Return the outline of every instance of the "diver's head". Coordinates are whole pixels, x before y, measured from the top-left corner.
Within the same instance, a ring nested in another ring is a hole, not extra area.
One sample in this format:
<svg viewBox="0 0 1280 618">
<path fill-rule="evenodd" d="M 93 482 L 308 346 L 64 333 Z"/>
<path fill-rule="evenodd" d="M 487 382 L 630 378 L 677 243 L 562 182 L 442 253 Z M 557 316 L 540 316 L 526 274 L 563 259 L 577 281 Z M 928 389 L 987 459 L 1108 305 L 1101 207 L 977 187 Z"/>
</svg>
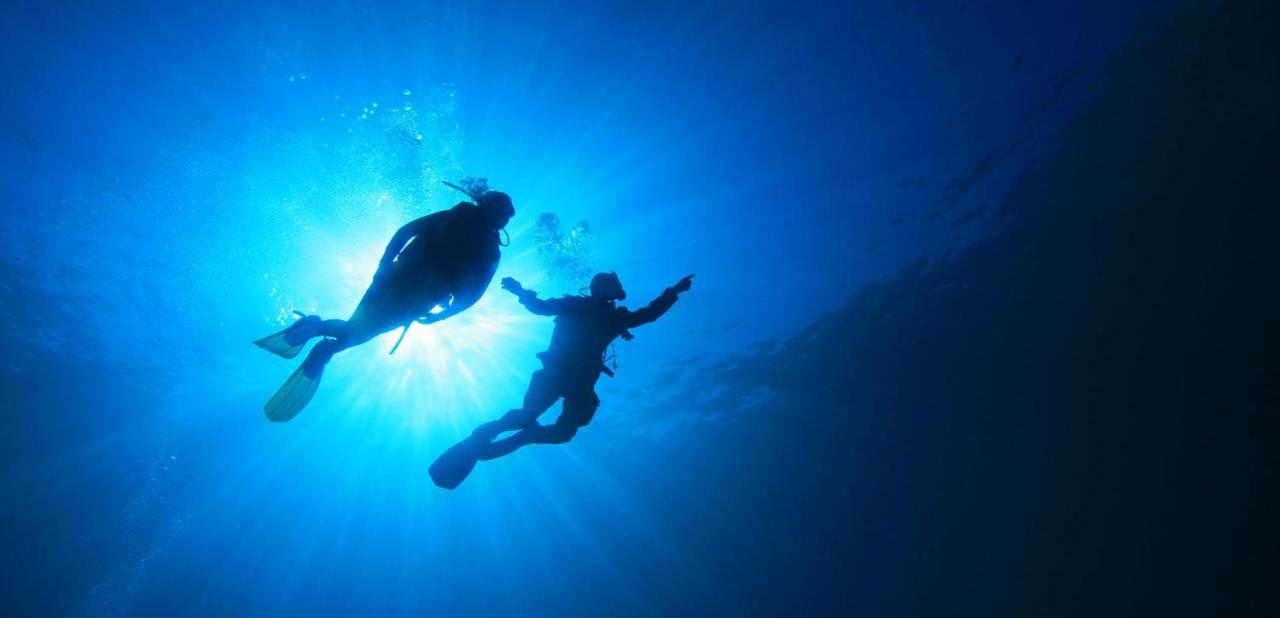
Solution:
<svg viewBox="0 0 1280 618">
<path fill-rule="evenodd" d="M 616 273 L 610 272 L 605 273 L 599 273 L 594 276 L 590 283 L 590 294 L 592 298 L 608 301 L 624 300 L 627 297 L 625 291 Z"/>
<path fill-rule="evenodd" d="M 515 213 L 513 203 L 510 197 L 505 193 L 497 191 L 488 191 L 474 199 L 480 208 L 486 222 L 494 231 L 504 228 Z"/>
</svg>

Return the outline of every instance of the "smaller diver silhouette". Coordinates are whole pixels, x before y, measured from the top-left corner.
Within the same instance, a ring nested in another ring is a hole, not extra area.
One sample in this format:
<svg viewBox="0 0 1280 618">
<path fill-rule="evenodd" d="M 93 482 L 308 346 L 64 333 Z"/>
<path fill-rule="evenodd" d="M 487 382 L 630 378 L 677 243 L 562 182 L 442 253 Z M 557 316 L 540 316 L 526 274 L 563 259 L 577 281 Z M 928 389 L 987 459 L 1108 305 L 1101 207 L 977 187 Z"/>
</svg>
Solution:
<svg viewBox="0 0 1280 618">
<path fill-rule="evenodd" d="M 592 278 L 589 296 L 567 296 L 557 299 L 542 299 L 510 277 L 502 279 L 502 287 L 517 296 L 521 304 L 534 314 L 555 317 L 555 326 L 549 348 L 538 355 L 544 367 L 533 374 L 521 408 L 511 410 L 499 419 L 482 425 L 468 437 L 441 455 L 428 471 L 438 486 L 452 490 L 468 476 L 478 461 L 495 459 L 528 444 L 557 444 L 569 441 L 579 429 L 590 422 L 599 404 L 594 388 L 601 373 L 614 375 L 604 361 L 605 350 L 616 338 L 633 339 L 629 329 L 655 321 L 675 303 L 679 294 L 691 288 L 693 275 L 686 276 L 642 309 L 635 311 L 616 306 L 616 302 L 627 298 L 617 274 L 600 272 Z M 554 424 L 541 425 L 537 418 L 562 397 L 562 412 Z M 496 440 L 498 434 L 515 431 L 512 435 Z"/>
<path fill-rule="evenodd" d="M 471 196 L 474 202 L 461 202 L 452 208 L 416 219 L 400 228 L 389 242 L 371 283 L 349 320 L 322 320 L 319 316 L 298 314 L 301 318 L 287 328 L 253 343 L 288 360 L 297 356 L 311 338 L 324 337 L 263 408 L 269 420 L 280 422 L 291 420 L 310 400 L 318 387 L 325 365 L 337 352 L 359 345 L 381 334 L 417 322 L 424 324 L 439 322 L 472 306 L 483 295 L 496 271 L 500 257 L 499 231 L 505 227 L 515 211 L 508 194 L 488 190 L 483 180 L 463 181 L 466 188 L 444 183 Z M 442 310 L 431 313 L 438 305 Z"/>
</svg>

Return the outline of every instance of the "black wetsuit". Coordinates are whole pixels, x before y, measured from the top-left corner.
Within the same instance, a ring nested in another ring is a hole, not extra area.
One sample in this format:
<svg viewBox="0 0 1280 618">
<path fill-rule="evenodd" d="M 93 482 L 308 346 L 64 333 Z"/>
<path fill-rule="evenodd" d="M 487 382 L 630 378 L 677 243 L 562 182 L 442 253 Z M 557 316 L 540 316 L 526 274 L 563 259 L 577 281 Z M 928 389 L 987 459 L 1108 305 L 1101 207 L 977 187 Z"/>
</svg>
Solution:
<svg viewBox="0 0 1280 618">
<path fill-rule="evenodd" d="M 521 408 L 510 411 L 500 419 L 477 429 L 478 436 L 491 438 L 506 430 L 523 430 L 515 435 L 490 443 L 481 451 L 479 459 L 491 459 L 508 453 L 527 443 L 560 443 L 570 440 L 579 428 L 590 422 L 599 404 L 594 387 L 601 373 L 611 373 L 602 361 L 605 350 L 619 336 L 629 337 L 628 329 L 652 322 L 665 313 L 677 301 L 678 293 L 670 288 L 641 310 L 632 311 L 598 299 L 575 296 L 544 300 L 527 290 L 520 294 L 520 302 L 530 311 L 539 315 L 557 316 L 550 348 L 538 355 L 544 367 L 534 373 Z M 553 425 L 539 425 L 536 419 L 560 398 L 564 399 L 562 413 Z"/>
<path fill-rule="evenodd" d="M 447 306 L 444 312 L 437 314 L 438 319 L 460 312 L 478 301 L 496 272 L 500 256 L 499 235 L 486 221 L 481 208 L 471 203 L 463 202 L 448 210 L 426 216 L 405 226 L 397 235 L 412 233 L 412 239 L 392 240 L 394 261 L 384 264 L 349 319 L 322 321 L 320 334 L 327 338 L 313 348 L 304 364 L 309 376 L 318 377 L 324 366 L 335 353 L 361 344 L 380 334 L 405 326 L 429 312 L 436 305 Z"/>
<path fill-rule="evenodd" d="M 483 279 L 482 289 L 491 279 L 499 260 L 499 240 L 497 232 L 488 228 L 479 207 L 463 202 L 448 210 L 426 216 L 421 230 L 400 252 L 394 262 L 388 265 L 386 274 L 372 283 L 348 322 L 368 323 L 365 330 L 380 332 L 403 325 L 425 314 L 436 304 L 447 304 L 450 295 Z"/>
</svg>

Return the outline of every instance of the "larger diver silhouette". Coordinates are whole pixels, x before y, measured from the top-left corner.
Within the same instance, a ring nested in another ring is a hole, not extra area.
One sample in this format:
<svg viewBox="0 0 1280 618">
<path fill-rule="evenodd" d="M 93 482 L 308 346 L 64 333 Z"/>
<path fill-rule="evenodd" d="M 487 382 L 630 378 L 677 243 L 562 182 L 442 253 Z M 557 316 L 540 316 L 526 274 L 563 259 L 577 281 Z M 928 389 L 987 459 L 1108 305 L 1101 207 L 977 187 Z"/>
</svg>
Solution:
<svg viewBox="0 0 1280 618">
<path fill-rule="evenodd" d="M 295 417 L 314 395 L 326 364 L 337 352 L 365 343 L 376 336 L 418 322 L 424 324 L 439 322 L 468 308 L 480 299 L 496 272 L 500 256 L 499 233 L 514 215 L 513 200 L 505 193 L 488 190 L 484 179 L 463 181 L 464 187 L 444 183 L 469 195 L 474 202 L 461 202 L 452 208 L 416 219 L 398 230 L 388 244 L 369 287 L 349 319 L 322 320 L 318 315 L 304 315 L 288 328 L 253 343 L 288 360 L 297 356 L 311 338 L 324 337 L 263 408 L 268 419 L 281 423 Z"/>
<path fill-rule="evenodd" d="M 469 475 L 478 461 L 496 459 L 528 444 L 557 444 L 567 442 L 591 420 L 600 402 L 594 388 L 601 374 L 614 375 L 604 361 L 604 352 L 616 338 L 632 339 L 629 329 L 655 321 L 671 308 L 680 294 L 691 289 L 693 275 L 686 276 L 642 309 L 631 311 L 615 304 L 627 296 L 615 273 L 599 273 L 592 278 L 589 296 L 570 296 L 543 300 L 509 276 L 502 280 L 502 287 L 517 296 L 521 304 L 534 314 L 555 317 L 555 326 L 549 348 L 538 355 L 544 367 L 533 374 L 521 408 L 510 410 L 500 419 L 481 425 L 467 438 L 448 450 L 431 465 L 429 472 L 435 484 L 447 489 L 454 489 Z M 537 418 L 562 397 L 562 412 L 553 425 L 538 424 Z M 516 431 L 512 435 L 495 440 L 497 436 L 508 431 Z"/>
</svg>

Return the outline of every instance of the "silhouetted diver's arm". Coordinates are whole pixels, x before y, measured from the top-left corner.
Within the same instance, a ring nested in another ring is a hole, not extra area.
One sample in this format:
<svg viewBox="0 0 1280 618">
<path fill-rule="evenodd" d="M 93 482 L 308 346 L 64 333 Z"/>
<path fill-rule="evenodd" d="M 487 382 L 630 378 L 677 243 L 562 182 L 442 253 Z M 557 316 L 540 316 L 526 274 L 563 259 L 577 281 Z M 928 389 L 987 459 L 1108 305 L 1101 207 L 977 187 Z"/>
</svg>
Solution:
<svg viewBox="0 0 1280 618">
<path fill-rule="evenodd" d="M 546 316 L 559 315 L 563 304 L 559 299 L 544 300 L 538 298 L 536 292 L 526 289 L 516 280 L 510 277 L 505 277 L 501 283 L 503 288 L 516 295 L 520 303 L 532 313 Z"/>
<path fill-rule="evenodd" d="M 379 263 L 379 269 L 392 263 L 408 243 L 415 237 L 423 234 L 432 222 L 432 218 L 436 213 L 412 221 L 400 228 L 393 236 L 389 242 Z"/>
<path fill-rule="evenodd" d="M 473 306 L 483 295 L 495 274 L 498 263 L 496 259 L 473 273 L 471 279 L 454 292 L 452 300 L 448 306 L 438 313 L 426 315 L 419 319 L 419 323 L 428 324 L 444 320 Z"/>
<path fill-rule="evenodd" d="M 423 316 L 417 320 L 420 324 L 430 324 L 444 320 L 469 308 L 475 304 L 483 294 L 483 288 L 479 294 L 464 292 L 454 295 L 449 305 L 440 312 Z"/>
<path fill-rule="evenodd" d="M 673 286 L 666 289 L 661 295 L 639 310 L 627 312 L 626 328 L 632 328 L 653 322 L 667 312 L 674 304 L 678 298 L 679 293 L 689 290 L 691 286 L 693 275 L 689 275 Z"/>
</svg>

